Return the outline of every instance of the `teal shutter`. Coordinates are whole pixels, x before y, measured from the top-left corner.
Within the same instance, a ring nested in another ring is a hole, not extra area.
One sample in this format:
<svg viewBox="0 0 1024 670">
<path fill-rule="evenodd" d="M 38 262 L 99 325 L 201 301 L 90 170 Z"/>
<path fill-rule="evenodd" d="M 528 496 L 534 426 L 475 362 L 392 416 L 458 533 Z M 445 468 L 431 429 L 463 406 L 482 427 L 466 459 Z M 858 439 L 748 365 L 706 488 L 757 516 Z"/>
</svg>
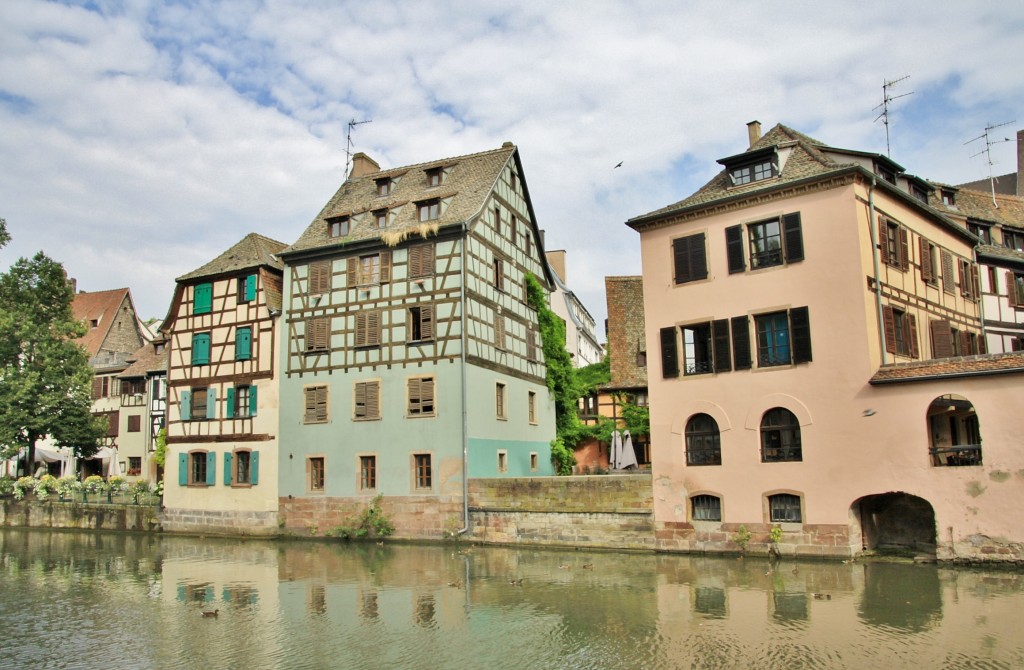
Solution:
<svg viewBox="0 0 1024 670">
<path fill-rule="evenodd" d="M 217 407 L 216 390 L 213 386 L 208 389 L 207 404 L 207 419 L 215 419 L 217 416 Z"/>
<path fill-rule="evenodd" d="M 258 484 L 259 463 L 259 451 L 252 451 L 250 454 L 250 482 L 253 486 Z"/>
<path fill-rule="evenodd" d="M 199 314 L 208 313 L 212 311 L 212 284 L 206 283 L 195 286 L 194 291 L 194 297 L 193 314 Z"/>
<path fill-rule="evenodd" d="M 234 418 L 235 394 L 235 387 L 231 388 L 227 389 L 226 405 L 224 414 L 226 418 Z"/>
<path fill-rule="evenodd" d="M 249 415 L 253 417 L 257 415 L 257 386 L 251 385 L 249 389 Z"/>
<path fill-rule="evenodd" d="M 232 477 L 233 473 L 232 466 L 232 460 L 233 456 L 231 452 L 224 452 L 224 470 L 223 481 L 225 486 L 230 486 L 232 483 Z"/>
<path fill-rule="evenodd" d="M 245 300 L 250 301 L 254 300 L 256 296 L 256 282 L 257 276 L 253 274 L 246 277 L 245 284 Z"/>
<path fill-rule="evenodd" d="M 216 480 L 216 453 L 212 451 L 206 453 L 207 459 L 207 473 L 206 484 L 209 486 L 215 486 Z"/>
<path fill-rule="evenodd" d="M 241 327 L 236 329 L 235 354 L 236 360 L 247 360 L 251 358 L 251 349 L 252 331 L 250 327 Z"/>
<path fill-rule="evenodd" d="M 180 391 L 180 414 L 183 421 L 191 420 L 191 391 Z"/>
<path fill-rule="evenodd" d="M 184 486 L 188 484 L 188 453 L 181 453 L 179 456 L 179 485 Z"/>
<path fill-rule="evenodd" d="M 198 333 L 193 335 L 192 342 L 192 365 L 204 365 L 210 363 L 211 337 L 209 333 Z"/>
</svg>

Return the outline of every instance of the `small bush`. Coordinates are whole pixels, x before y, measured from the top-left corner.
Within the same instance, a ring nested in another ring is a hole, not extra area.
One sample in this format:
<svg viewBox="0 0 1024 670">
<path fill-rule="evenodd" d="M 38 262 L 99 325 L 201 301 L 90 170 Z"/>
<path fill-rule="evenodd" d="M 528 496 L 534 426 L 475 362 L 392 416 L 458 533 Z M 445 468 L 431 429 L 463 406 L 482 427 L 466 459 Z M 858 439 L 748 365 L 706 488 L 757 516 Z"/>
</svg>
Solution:
<svg viewBox="0 0 1024 670">
<path fill-rule="evenodd" d="M 742 553 L 745 553 L 748 544 L 752 537 L 752 535 L 746 527 L 745 525 L 741 525 L 732 537 L 732 541 L 739 546 Z"/>
<path fill-rule="evenodd" d="M 391 536 L 395 529 L 393 523 L 383 511 L 379 505 L 383 495 L 377 495 L 370 504 L 357 515 L 350 516 L 347 522 L 327 531 L 324 535 L 346 539 L 362 539 Z"/>
</svg>

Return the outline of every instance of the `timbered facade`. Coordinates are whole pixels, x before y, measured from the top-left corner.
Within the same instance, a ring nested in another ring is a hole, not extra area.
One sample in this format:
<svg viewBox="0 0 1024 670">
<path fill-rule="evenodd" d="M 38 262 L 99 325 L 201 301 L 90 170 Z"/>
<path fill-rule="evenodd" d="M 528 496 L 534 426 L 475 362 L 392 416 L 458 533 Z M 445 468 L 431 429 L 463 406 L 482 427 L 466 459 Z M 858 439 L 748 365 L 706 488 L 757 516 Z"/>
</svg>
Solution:
<svg viewBox="0 0 1024 670">
<path fill-rule="evenodd" d="M 252 233 L 223 254 L 197 270 L 179 278 L 169 313 L 161 330 L 167 340 L 168 370 L 166 394 L 167 412 L 167 447 L 164 503 L 166 510 L 164 525 L 173 530 L 223 530 L 246 533 L 276 532 L 278 435 L 277 378 L 278 341 L 277 324 L 281 309 L 282 265 L 275 255 L 286 245 Z"/>
<path fill-rule="evenodd" d="M 385 504 L 423 500 L 424 506 L 402 505 L 396 517 L 400 533 L 435 537 L 452 516 L 460 519 L 465 477 L 552 475 L 549 444 L 554 435 L 553 405 L 548 393 L 536 313 L 526 302 L 526 277 L 531 274 L 550 290 L 551 282 L 516 147 L 509 143 L 497 150 L 385 171 L 359 154 L 353 172 L 296 243 L 281 254 L 285 267 L 281 401 L 282 435 L 292 456 L 281 464 L 281 515 L 287 527 L 308 527 L 309 514 L 328 525 L 349 505 L 383 493 Z M 423 515 L 425 507 L 439 512 Z"/>
</svg>

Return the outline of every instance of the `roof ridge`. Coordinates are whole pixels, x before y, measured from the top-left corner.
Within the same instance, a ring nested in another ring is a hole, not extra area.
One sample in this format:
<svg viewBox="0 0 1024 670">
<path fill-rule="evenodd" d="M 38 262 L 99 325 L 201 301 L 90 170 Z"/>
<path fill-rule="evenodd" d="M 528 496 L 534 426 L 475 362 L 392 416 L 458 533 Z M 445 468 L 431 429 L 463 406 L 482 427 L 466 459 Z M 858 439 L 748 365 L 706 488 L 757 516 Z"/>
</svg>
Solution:
<svg viewBox="0 0 1024 670">
<path fill-rule="evenodd" d="M 408 171 L 425 166 L 429 166 L 454 161 L 459 161 L 476 158 L 486 155 L 503 151 L 513 151 L 517 149 L 516 145 L 512 143 L 506 143 L 500 147 L 483 151 L 435 159 L 407 165 L 397 166 L 381 170 L 358 177 L 346 179 L 346 181 L 359 181 L 365 179 L 378 179 L 390 173 L 404 171 Z"/>
</svg>

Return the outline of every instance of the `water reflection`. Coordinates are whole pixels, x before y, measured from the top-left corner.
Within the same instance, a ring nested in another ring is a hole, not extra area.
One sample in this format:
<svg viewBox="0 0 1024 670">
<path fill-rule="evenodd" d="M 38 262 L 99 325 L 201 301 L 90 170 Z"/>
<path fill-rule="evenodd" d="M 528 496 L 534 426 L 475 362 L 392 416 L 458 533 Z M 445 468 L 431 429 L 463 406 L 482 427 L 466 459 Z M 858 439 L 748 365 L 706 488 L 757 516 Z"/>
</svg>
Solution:
<svg viewBox="0 0 1024 670">
<path fill-rule="evenodd" d="M 1024 643 L 1020 642 L 1016 614 L 1024 603 L 1022 575 L 907 565 L 768 562 L 748 559 L 406 545 L 354 545 L 296 542 L 243 541 L 5 529 L 0 532 L 1 667 L 96 668 L 485 668 L 766 668 L 957 667 L 1004 668 L 1024 666 Z M 216 608 L 217 618 L 200 615 Z"/>
</svg>

